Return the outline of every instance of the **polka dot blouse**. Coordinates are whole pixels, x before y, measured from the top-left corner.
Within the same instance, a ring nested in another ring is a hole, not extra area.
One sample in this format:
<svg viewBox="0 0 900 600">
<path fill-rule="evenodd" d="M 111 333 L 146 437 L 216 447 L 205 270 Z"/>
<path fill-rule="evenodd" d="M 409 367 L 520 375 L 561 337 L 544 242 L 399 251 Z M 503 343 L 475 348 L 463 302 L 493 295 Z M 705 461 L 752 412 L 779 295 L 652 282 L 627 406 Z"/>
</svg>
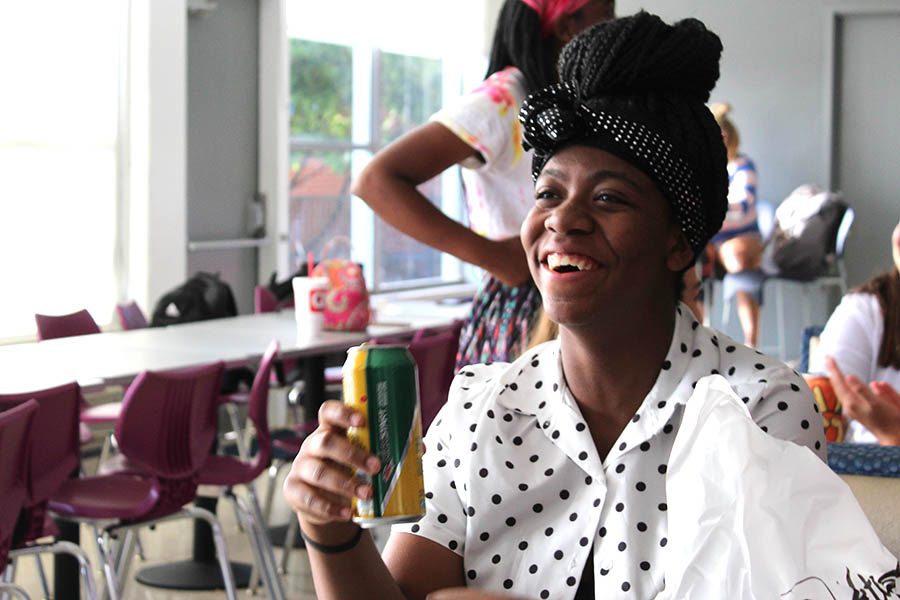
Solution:
<svg viewBox="0 0 900 600">
<path fill-rule="evenodd" d="M 775 359 L 760 354 L 696 322 L 687 307 L 681 307 L 670 349 L 653 387 L 603 462 L 599 456 L 578 407 L 563 382 L 558 341 L 542 344 L 511 364 L 475 365 L 463 368 L 455 378 L 449 400 L 428 431 L 424 459 L 427 515 L 416 524 L 394 525 L 394 532 L 410 532 L 438 542 L 463 557 L 468 586 L 532 598 L 573 599 L 592 551 L 595 598 L 652 598 L 664 588 L 664 564 L 667 551 L 667 503 L 665 485 L 668 458 L 681 421 L 683 408 L 698 378 L 717 373 L 723 375 L 746 405 L 759 426 L 773 436 L 807 446 L 824 459 L 824 431 L 812 395 L 800 376 Z"/>
</svg>

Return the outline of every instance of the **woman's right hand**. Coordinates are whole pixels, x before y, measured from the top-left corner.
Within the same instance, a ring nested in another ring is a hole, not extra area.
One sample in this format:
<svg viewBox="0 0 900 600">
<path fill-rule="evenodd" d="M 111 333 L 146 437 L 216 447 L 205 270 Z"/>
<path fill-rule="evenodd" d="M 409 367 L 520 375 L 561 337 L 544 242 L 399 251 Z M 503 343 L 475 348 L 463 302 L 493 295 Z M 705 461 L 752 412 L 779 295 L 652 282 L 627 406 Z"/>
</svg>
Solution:
<svg viewBox="0 0 900 600">
<path fill-rule="evenodd" d="M 374 475 L 380 470 L 379 459 L 353 444 L 347 439 L 347 428 L 365 425 L 365 416 L 340 402 L 331 400 L 322 404 L 319 411 L 319 426 L 303 443 L 283 486 L 284 497 L 304 525 L 324 525 L 329 523 L 346 522 L 351 519 L 351 501 L 354 497 L 370 499 L 373 493 L 372 487 L 356 476 L 357 469 Z"/>
</svg>

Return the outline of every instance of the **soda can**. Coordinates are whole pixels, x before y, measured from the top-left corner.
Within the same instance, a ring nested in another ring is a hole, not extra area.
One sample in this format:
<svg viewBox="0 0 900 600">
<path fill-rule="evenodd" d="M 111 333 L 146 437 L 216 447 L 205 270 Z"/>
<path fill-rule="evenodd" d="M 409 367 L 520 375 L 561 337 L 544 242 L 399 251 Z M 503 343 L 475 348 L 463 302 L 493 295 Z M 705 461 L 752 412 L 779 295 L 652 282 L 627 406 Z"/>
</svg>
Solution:
<svg viewBox="0 0 900 600">
<path fill-rule="evenodd" d="M 368 416 L 364 427 L 351 427 L 348 431 L 348 438 L 359 447 L 379 457 L 382 469 L 375 475 L 359 472 L 358 476 L 372 485 L 374 493 L 371 500 L 353 499 L 353 520 L 366 528 L 388 523 L 415 521 L 425 515 L 424 483 L 422 469 L 422 430 L 417 367 L 407 347 L 398 345 L 364 345 L 349 349 L 343 368 L 343 402 Z"/>
<path fill-rule="evenodd" d="M 802 376 L 813 393 L 819 412 L 822 416 L 825 429 L 825 437 L 827 442 L 842 442 L 846 432 L 846 422 L 841 405 L 834 391 L 828 376 L 820 373 L 807 373 Z"/>
</svg>

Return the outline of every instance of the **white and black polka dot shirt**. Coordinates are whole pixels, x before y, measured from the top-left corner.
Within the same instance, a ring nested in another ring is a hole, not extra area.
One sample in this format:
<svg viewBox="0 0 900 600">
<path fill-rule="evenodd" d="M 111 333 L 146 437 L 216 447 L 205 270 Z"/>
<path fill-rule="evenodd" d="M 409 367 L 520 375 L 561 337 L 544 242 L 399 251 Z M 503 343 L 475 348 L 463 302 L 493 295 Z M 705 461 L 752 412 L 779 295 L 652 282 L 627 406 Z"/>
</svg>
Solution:
<svg viewBox="0 0 900 600">
<path fill-rule="evenodd" d="M 394 532 L 411 532 L 440 543 L 463 557 L 468 586 L 532 598 L 573 599 L 592 549 L 595 598 L 654 598 L 664 587 L 664 564 L 667 547 L 667 503 L 665 482 L 668 459 L 681 422 L 683 408 L 698 378 L 721 373 L 748 407 L 757 424 L 771 435 L 807 446 L 825 459 L 823 427 L 813 397 L 801 377 L 777 360 L 760 354 L 696 322 L 687 307 L 681 306 L 669 352 L 655 384 L 604 460 L 600 458 L 578 407 L 563 382 L 558 341 L 544 343 L 512 363 L 465 366 L 455 378 L 448 402 L 438 415 L 426 436 L 424 462 L 427 514 L 416 524 L 394 525 Z"/>
</svg>

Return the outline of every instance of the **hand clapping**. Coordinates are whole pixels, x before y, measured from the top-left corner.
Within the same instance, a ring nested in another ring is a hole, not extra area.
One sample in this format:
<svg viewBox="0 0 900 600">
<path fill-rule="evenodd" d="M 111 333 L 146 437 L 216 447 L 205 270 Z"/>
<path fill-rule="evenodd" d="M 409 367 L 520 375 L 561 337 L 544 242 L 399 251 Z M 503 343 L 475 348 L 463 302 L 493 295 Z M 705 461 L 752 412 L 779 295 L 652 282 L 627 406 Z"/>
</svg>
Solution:
<svg viewBox="0 0 900 600">
<path fill-rule="evenodd" d="M 845 375 L 832 357 L 826 357 L 826 368 L 832 385 L 846 415 L 860 422 L 875 435 L 882 445 L 900 445 L 900 394 L 890 384 L 880 381 L 871 382 L 868 386 L 854 375 Z"/>
</svg>

